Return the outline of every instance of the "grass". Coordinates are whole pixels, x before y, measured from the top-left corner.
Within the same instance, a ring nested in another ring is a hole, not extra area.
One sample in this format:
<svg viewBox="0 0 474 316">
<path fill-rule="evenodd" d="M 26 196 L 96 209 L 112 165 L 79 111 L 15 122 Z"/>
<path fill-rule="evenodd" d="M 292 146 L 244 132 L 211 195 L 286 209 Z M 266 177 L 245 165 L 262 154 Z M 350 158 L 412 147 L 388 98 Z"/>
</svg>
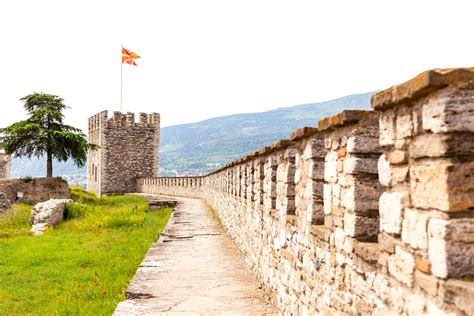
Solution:
<svg viewBox="0 0 474 316">
<path fill-rule="evenodd" d="M 31 206 L 25 205 L 14 205 L 12 209 L 4 214 L 0 214 L 0 315 L 66 315 L 111 315 L 119 301 L 124 300 L 126 288 L 151 244 L 156 240 L 164 227 L 171 213 L 171 208 L 158 211 L 148 211 L 146 201 L 140 196 L 112 196 L 99 198 L 78 188 L 71 188 L 71 195 L 76 203 L 66 205 L 65 220 L 56 227 L 48 229 L 44 236 L 34 237 L 29 234 L 31 228 L 28 222 Z"/>
</svg>

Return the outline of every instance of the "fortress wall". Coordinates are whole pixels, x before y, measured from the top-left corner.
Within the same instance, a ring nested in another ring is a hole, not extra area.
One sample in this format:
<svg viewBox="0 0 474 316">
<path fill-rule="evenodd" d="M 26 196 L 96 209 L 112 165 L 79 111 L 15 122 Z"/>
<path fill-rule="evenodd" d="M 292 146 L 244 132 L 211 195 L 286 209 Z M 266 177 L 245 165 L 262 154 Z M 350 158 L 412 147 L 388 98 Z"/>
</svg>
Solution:
<svg viewBox="0 0 474 316">
<path fill-rule="evenodd" d="M 3 179 L 10 178 L 11 174 L 11 157 L 12 156 L 3 154 L 0 151 L 0 179 Z"/>
<path fill-rule="evenodd" d="M 281 313 L 303 314 L 313 311 L 321 313 L 380 314 L 390 311 L 411 315 L 452 313 L 460 314 L 474 314 L 474 281 L 474 273 L 474 69 L 451 69 L 425 72 L 409 81 L 374 95 L 372 101 L 375 111 L 345 111 L 318 122 L 318 128 L 305 127 L 296 131 L 288 139 L 282 140 L 229 164 L 206 177 L 192 178 L 148 178 L 139 180 L 138 190 L 147 193 L 171 194 L 204 198 L 217 212 L 224 226 L 245 256 L 247 262 L 274 300 Z M 189 187 L 189 181 L 201 181 L 197 187 Z"/>
</svg>

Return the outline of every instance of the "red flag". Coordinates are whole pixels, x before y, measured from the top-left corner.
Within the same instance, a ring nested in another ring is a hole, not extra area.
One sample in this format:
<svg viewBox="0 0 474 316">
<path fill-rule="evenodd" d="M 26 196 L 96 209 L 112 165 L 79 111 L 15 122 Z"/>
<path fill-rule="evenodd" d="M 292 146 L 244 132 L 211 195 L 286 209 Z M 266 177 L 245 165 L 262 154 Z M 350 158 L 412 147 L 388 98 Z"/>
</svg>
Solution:
<svg viewBox="0 0 474 316">
<path fill-rule="evenodd" d="M 122 63 L 128 64 L 136 66 L 138 65 L 135 62 L 136 59 L 140 58 L 140 56 L 133 52 L 122 47 Z"/>
</svg>

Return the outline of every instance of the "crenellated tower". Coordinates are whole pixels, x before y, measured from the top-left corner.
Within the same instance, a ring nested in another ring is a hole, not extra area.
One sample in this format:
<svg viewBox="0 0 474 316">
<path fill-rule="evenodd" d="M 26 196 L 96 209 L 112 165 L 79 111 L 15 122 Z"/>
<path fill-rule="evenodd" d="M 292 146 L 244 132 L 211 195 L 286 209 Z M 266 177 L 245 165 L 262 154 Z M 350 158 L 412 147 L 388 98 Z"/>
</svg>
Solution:
<svg viewBox="0 0 474 316">
<path fill-rule="evenodd" d="M 136 182 L 138 178 L 159 176 L 159 170 L 160 115 L 156 113 L 139 113 L 139 122 L 135 121 L 134 113 L 113 112 L 113 116 L 108 118 L 108 111 L 102 111 L 88 119 L 89 142 L 99 145 L 100 149 L 88 152 L 88 190 L 97 194 L 98 196 L 111 193 L 127 193 L 136 191 Z"/>
</svg>

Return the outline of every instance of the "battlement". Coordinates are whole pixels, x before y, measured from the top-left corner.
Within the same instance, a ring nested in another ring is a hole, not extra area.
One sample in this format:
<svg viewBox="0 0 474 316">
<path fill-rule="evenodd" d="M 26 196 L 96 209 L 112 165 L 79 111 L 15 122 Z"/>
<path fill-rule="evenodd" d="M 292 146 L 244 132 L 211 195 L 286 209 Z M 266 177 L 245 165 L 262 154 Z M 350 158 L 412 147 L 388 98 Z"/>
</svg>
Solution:
<svg viewBox="0 0 474 316">
<path fill-rule="evenodd" d="M 138 123 L 135 119 L 135 114 L 130 112 L 126 113 L 114 111 L 109 118 L 107 111 L 103 111 L 89 118 L 89 142 L 99 145 L 99 150 L 88 152 L 88 189 L 98 195 L 110 193 L 121 193 L 134 192 L 136 187 L 136 179 L 145 176 L 157 176 L 159 169 L 160 114 L 156 113 L 139 113 Z"/>
<path fill-rule="evenodd" d="M 149 114 L 141 112 L 138 117 L 139 118 L 138 123 L 135 119 L 135 113 L 131 112 L 123 113 L 115 110 L 110 118 L 108 116 L 108 111 L 104 111 L 92 116 L 88 120 L 89 126 L 89 130 L 97 130 L 101 128 L 160 128 L 160 114 L 156 113 L 151 113 Z"/>
</svg>

